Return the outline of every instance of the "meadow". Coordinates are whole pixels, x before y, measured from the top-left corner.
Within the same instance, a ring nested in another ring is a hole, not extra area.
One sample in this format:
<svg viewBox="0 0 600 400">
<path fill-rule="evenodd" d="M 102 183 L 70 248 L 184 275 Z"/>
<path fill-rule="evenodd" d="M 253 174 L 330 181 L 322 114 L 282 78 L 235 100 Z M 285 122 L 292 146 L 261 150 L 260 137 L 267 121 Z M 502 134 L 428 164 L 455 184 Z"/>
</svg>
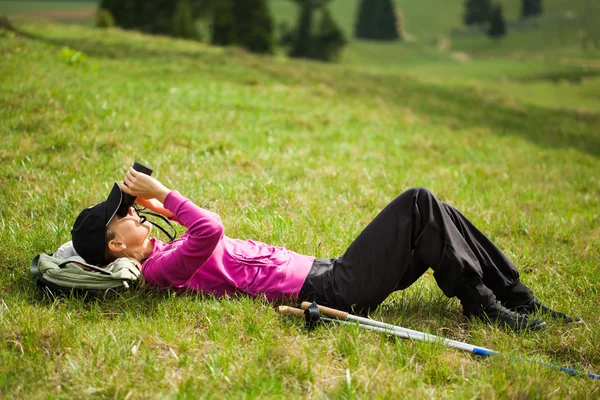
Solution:
<svg viewBox="0 0 600 400">
<path fill-rule="evenodd" d="M 221 216 L 229 237 L 258 240 L 327 259 L 339 256 L 379 210 L 404 189 L 423 185 L 462 211 L 500 246 L 519 268 L 523 279 L 546 304 L 583 318 L 583 325 L 563 325 L 549 321 L 545 332 L 518 335 L 463 318 L 458 300 L 445 298 L 429 272 L 409 290 L 395 293 L 370 317 L 539 361 L 600 373 L 599 267 L 600 263 L 600 108 L 598 70 L 594 57 L 579 58 L 578 50 L 564 48 L 556 54 L 490 54 L 459 61 L 434 47 L 409 44 L 398 49 L 436 55 L 425 60 L 414 56 L 404 65 L 397 56 L 379 65 L 372 57 L 390 47 L 353 43 L 341 64 L 325 64 L 273 56 L 253 56 L 241 50 L 111 29 L 15 18 L 16 30 L 0 29 L 0 186 L 0 398 L 599 398 L 600 382 L 502 356 L 481 358 L 437 345 L 396 339 L 351 327 L 324 326 L 308 333 L 298 319 L 280 316 L 266 300 L 243 297 L 217 298 L 171 292 L 131 291 L 107 302 L 42 298 L 28 273 L 30 260 L 38 253 L 51 252 L 69 239 L 73 220 L 81 209 L 104 199 L 113 184 L 136 159 L 152 166 L 158 179 Z"/>
</svg>

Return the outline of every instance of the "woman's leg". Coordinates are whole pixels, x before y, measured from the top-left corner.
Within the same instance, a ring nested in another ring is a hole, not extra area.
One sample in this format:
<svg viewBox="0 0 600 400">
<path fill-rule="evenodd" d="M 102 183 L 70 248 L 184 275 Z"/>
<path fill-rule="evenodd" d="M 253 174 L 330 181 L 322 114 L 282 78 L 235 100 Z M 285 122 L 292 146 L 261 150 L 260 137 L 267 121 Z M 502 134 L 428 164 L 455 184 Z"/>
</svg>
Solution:
<svg viewBox="0 0 600 400">
<path fill-rule="evenodd" d="M 477 258 L 452 221 L 441 202 L 428 190 L 423 188 L 414 188 L 404 192 L 383 209 L 353 242 L 342 256 L 333 262 L 333 266 L 309 283 L 316 299 L 338 308 L 360 312 L 374 309 L 394 291 L 408 287 L 430 267 L 434 268 L 434 277 L 445 294 L 450 297 L 457 296 L 469 312 L 478 312 L 495 301 L 495 295 L 483 283 L 483 273 Z"/>
<path fill-rule="evenodd" d="M 325 305 L 360 314 L 375 308 L 392 293 L 410 268 L 414 238 L 414 228 L 413 207 L 417 191 L 409 190 L 401 194 L 383 209 L 352 243 L 343 256 L 328 263 L 323 260 L 318 260 L 310 272 L 299 296 L 303 300 L 313 300 Z M 415 274 L 417 279 L 427 268 Z"/>
<path fill-rule="evenodd" d="M 499 301 L 508 307 L 512 307 L 530 302 L 534 296 L 531 290 L 520 281 L 518 271 L 514 265 L 496 245 L 480 231 L 461 213 L 449 204 L 442 203 L 444 208 L 478 260 L 483 272 L 483 284 L 491 289 Z"/>
</svg>

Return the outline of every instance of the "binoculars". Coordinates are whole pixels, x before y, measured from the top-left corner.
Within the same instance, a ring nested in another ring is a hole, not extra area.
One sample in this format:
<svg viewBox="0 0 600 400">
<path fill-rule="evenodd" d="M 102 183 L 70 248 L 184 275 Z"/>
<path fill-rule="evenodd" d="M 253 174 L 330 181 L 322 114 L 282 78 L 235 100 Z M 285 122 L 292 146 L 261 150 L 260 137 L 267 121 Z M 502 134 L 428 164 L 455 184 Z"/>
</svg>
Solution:
<svg viewBox="0 0 600 400">
<path fill-rule="evenodd" d="M 128 194 L 124 192 L 121 192 L 122 196 L 121 204 L 117 210 L 117 215 L 121 217 L 126 216 L 129 211 L 130 207 L 134 205 L 136 197 Z M 149 167 L 142 164 L 136 161 L 135 161 L 133 165 L 133 169 L 139 172 L 143 173 L 147 175 L 152 175 L 153 170 Z"/>
</svg>

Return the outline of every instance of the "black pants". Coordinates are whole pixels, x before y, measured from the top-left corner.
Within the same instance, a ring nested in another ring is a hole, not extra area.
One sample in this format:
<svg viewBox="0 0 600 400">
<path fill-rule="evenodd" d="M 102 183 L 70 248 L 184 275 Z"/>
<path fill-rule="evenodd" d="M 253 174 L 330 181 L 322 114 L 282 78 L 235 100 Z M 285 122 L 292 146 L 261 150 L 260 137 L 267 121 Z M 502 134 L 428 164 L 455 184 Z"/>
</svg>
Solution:
<svg viewBox="0 0 600 400">
<path fill-rule="evenodd" d="M 404 192 L 383 209 L 353 242 L 340 258 L 327 260 L 317 258 L 300 292 L 299 300 L 315 301 L 321 304 L 356 313 L 363 313 L 374 309 L 394 291 L 407 288 L 432 267 L 437 284 L 448 298 L 456 296 L 461 302 L 465 312 L 477 312 L 487 305 L 497 300 L 508 306 L 524 304 L 533 297 L 531 290 L 521 283 L 517 269 L 499 249 L 464 216 L 450 205 L 440 202 L 428 189 L 414 188 Z"/>
</svg>

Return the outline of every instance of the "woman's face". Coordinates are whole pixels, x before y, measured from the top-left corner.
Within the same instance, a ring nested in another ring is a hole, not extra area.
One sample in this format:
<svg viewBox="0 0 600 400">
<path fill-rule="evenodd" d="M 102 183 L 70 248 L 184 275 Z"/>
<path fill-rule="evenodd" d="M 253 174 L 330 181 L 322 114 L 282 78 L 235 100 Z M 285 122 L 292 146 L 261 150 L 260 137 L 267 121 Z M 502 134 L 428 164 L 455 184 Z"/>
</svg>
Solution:
<svg viewBox="0 0 600 400">
<path fill-rule="evenodd" d="M 151 248 L 149 237 L 152 227 L 149 222 L 142 222 L 140 217 L 138 216 L 133 207 L 130 207 L 126 216 L 122 217 L 115 215 L 107 227 L 115 233 L 115 239 L 117 243 L 124 244 L 125 247 L 117 250 L 117 252 L 124 251 L 125 254 L 146 254 L 149 247 Z"/>
</svg>

